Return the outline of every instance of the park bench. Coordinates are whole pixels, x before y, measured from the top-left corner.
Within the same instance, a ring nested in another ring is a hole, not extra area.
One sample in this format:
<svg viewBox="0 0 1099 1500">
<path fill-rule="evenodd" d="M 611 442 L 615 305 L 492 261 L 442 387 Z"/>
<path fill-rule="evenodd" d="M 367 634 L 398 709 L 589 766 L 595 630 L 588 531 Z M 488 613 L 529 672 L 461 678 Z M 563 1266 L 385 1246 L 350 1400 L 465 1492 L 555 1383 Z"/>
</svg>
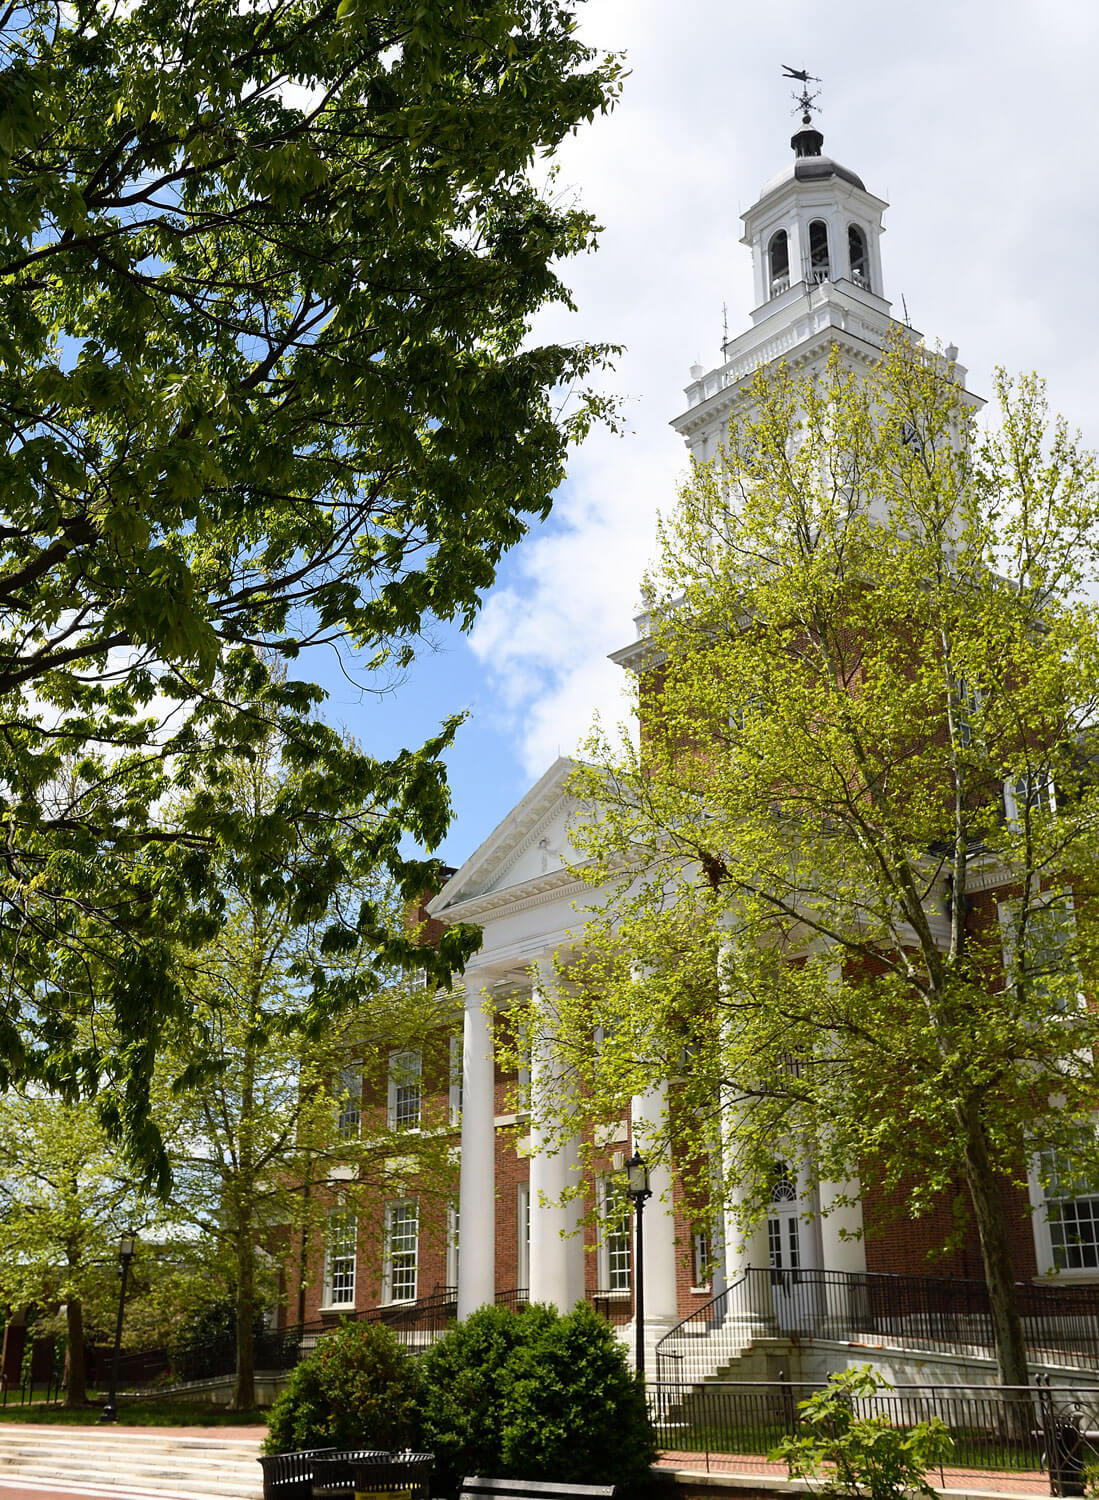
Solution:
<svg viewBox="0 0 1099 1500">
<path fill-rule="evenodd" d="M 617 1488 L 613 1485 L 562 1484 L 518 1479 L 499 1479 L 470 1476 L 463 1479 L 460 1500 L 614 1500 Z"/>
</svg>

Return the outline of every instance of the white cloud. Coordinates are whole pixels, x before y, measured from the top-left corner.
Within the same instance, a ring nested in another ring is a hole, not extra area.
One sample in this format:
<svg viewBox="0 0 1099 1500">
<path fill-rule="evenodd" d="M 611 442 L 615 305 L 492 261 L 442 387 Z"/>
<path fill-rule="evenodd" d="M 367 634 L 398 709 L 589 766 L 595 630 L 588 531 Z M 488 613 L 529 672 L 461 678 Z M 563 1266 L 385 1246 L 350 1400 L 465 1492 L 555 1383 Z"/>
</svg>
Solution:
<svg viewBox="0 0 1099 1500">
<path fill-rule="evenodd" d="M 725 0 L 689 0 L 675 8 L 648 0 L 593 0 L 581 10 L 582 31 L 597 45 L 627 50 L 631 72 L 620 109 L 579 132 L 562 153 L 562 175 L 606 226 L 599 253 L 563 268 L 580 307 L 577 318 L 551 312 L 538 327 L 539 336 L 603 338 L 628 345 L 615 377 L 634 431 L 624 440 L 596 432 L 575 457 L 550 523 L 522 543 L 471 639 L 531 777 L 579 741 L 599 708 L 610 723 L 621 717 L 616 671 L 605 654 L 629 640 L 642 571 L 653 555 L 655 511 L 671 504 L 686 452 L 666 423 L 681 410 L 688 366 L 699 356 L 708 369 L 718 362 L 723 300 L 733 335 L 745 325 L 751 302 L 750 262 L 737 217 L 790 154 L 791 115 L 782 62 L 821 74 L 825 150 L 861 174 L 870 190 L 891 201 L 883 250 L 887 294 L 929 338 L 958 343 L 974 389 L 990 394 L 992 366 L 1041 369 L 1050 379 L 1052 403 L 1099 438 L 1092 409 L 1099 282 L 1094 267 L 1099 221 L 1090 85 L 1099 49 L 1099 9 L 1080 0 L 1050 8 L 1036 0 L 925 0 L 915 26 L 910 9 L 849 0 L 840 26 L 831 10 L 730 7 Z"/>
</svg>

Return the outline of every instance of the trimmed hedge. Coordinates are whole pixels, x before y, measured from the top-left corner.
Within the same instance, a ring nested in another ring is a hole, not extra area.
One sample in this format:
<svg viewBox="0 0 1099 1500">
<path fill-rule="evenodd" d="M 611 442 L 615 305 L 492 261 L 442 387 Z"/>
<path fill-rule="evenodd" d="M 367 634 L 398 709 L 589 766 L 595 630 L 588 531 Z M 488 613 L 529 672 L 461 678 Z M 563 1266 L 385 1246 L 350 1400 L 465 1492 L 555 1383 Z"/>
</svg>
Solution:
<svg viewBox="0 0 1099 1500">
<path fill-rule="evenodd" d="M 351 1321 L 325 1337 L 294 1369 L 287 1385 L 271 1409 L 264 1451 L 270 1453 L 327 1446 L 402 1449 L 413 1443 L 417 1427 L 415 1403 L 419 1371 L 417 1362 L 407 1357 L 392 1332 L 381 1324 Z"/>
<path fill-rule="evenodd" d="M 642 1390 L 631 1373 L 626 1351 L 609 1325 L 585 1304 L 562 1316 L 549 1306 L 535 1305 L 517 1314 L 503 1308 L 484 1308 L 453 1329 L 422 1357 L 419 1405 L 419 1444 L 436 1455 L 435 1493 L 456 1494 L 466 1473 L 561 1482 L 613 1483 L 635 1493 L 646 1485 L 657 1450 Z"/>
</svg>

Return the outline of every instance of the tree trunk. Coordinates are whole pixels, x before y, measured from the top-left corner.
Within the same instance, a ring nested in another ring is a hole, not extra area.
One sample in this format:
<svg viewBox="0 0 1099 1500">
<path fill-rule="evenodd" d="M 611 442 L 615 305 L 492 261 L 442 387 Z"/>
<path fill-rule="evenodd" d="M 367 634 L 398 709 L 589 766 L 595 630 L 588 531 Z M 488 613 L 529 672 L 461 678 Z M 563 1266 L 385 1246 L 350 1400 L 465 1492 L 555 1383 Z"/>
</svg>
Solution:
<svg viewBox="0 0 1099 1500">
<path fill-rule="evenodd" d="M 242 1233 L 237 1238 L 236 1355 L 236 1380 L 232 1404 L 234 1410 L 252 1410 L 256 1407 L 254 1371 L 254 1330 L 255 1308 L 254 1281 L 254 1255 L 250 1235 Z"/>
<path fill-rule="evenodd" d="M 975 1106 L 970 1105 L 964 1114 L 966 1178 L 977 1226 L 990 1307 L 997 1362 L 1001 1383 L 1007 1386 L 1025 1386 L 1029 1384 L 1028 1364 L 1002 1205 L 990 1159 L 986 1131 Z"/>
<path fill-rule="evenodd" d="M 78 1298 L 69 1297 L 66 1308 L 66 1330 L 67 1336 L 64 1377 L 66 1407 L 83 1407 L 87 1405 L 85 1336 L 82 1304 Z"/>
</svg>

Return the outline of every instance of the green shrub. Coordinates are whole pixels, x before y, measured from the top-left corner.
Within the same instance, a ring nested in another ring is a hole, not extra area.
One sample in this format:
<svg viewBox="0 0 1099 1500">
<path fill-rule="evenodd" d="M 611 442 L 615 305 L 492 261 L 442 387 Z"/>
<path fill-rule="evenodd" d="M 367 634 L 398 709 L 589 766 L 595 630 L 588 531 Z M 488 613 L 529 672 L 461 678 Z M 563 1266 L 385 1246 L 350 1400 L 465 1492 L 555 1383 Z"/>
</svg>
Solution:
<svg viewBox="0 0 1099 1500">
<path fill-rule="evenodd" d="M 265 1451 L 271 1453 L 321 1446 L 399 1448 L 407 1447 L 415 1435 L 416 1362 L 405 1355 L 391 1331 L 378 1323 L 352 1322 L 325 1336 L 311 1353 L 296 1366 L 287 1385 L 271 1409 Z"/>
<path fill-rule="evenodd" d="M 642 1392 L 629 1369 L 626 1352 L 609 1325 L 583 1303 L 566 1316 L 539 1304 L 517 1314 L 502 1308 L 484 1308 L 452 1330 L 424 1356 L 421 1366 L 419 1442 L 436 1455 L 434 1492 L 456 1494 L 465 1474 L 565 1482 L 616 1483 L 625 1491 L 642 1489 L 657 1451 Z"/>
<path fill-rule="evenodd" d="M 944 1424 L 936 1418 L 906 1428 L 894 1428 L 886 1415 L 858 1417 L 854 1400 L 871 1396 L 880 1388 L 892 1388 L 867 1365 L 830 1376 L 827 1388 L 797 1405 L 801 1415 L 798 1435 L 785 1437 L 769 1454 L 770 1458 L 786 1461 L 791 1477 L 823 1480 L 819 1487 L 823 1494 L 848 1497 L 863 1491 L 874 1500 L 900 1500 L 906 1493 L 919 1492 L 933 1500 L 937 1493 L 926 1483 L 925 1474 L 948 1458 L 954 1442 Z"/>
</svg>

